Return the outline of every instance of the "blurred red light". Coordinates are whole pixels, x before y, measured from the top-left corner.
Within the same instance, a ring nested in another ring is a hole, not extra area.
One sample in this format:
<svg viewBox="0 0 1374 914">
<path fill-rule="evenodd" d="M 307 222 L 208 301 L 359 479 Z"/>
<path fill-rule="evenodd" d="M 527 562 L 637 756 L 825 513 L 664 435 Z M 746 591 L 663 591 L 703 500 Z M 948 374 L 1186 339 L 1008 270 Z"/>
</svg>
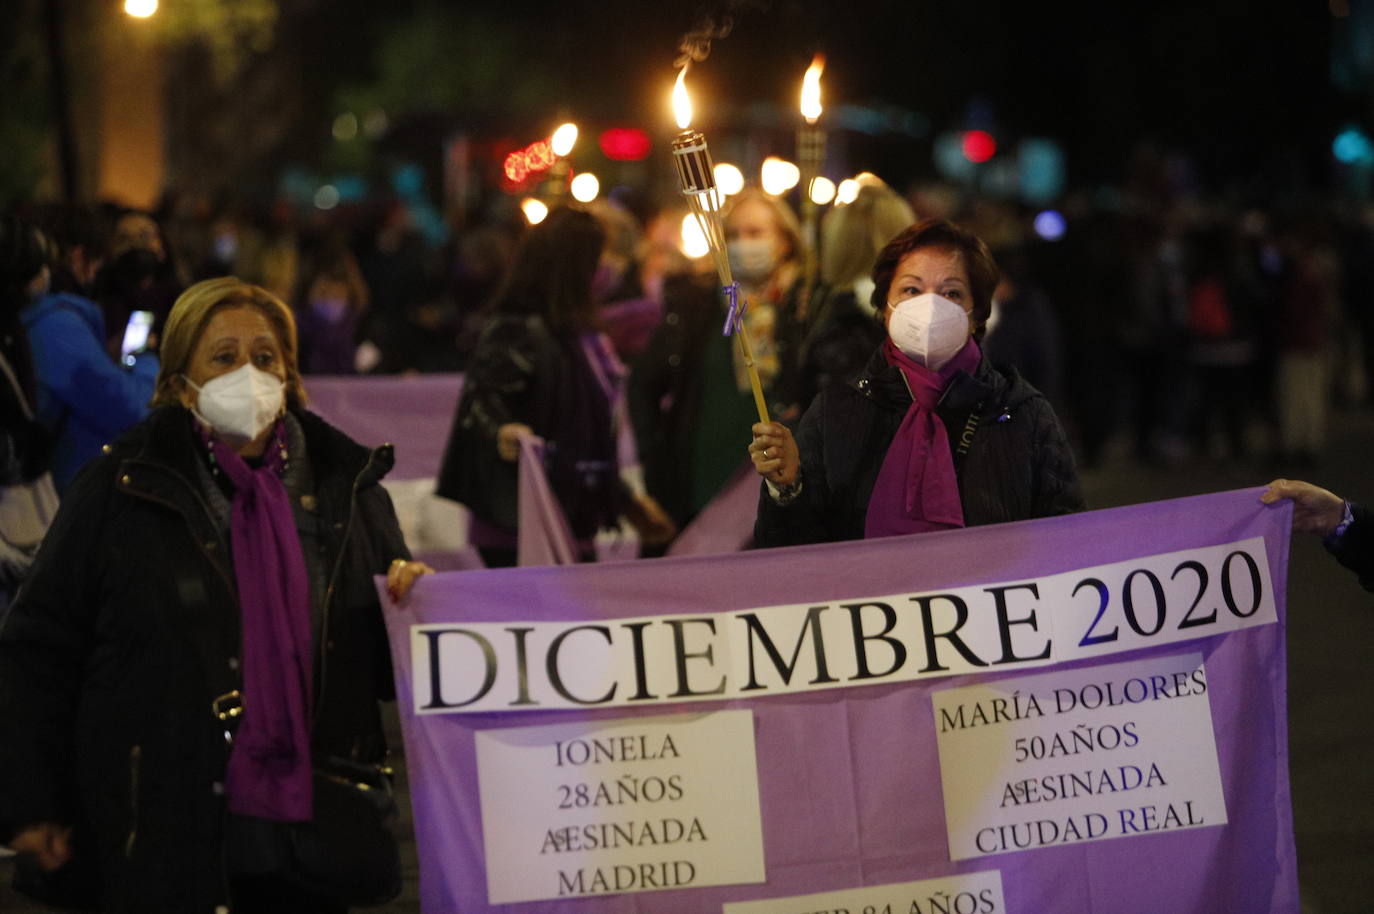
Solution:
<svg viewBox="0 0 1374 914">
<path fill-rule="evenodd" d="M 511 182 L 518 183 L 524 180 L 528 171 L 524 153 L 520 151 L 509 153 L 504 162 L 504 173 Z"/>
<path fill-rule="evenodd" d="M 646 132 L 637 128 L 609 128 L 599 136 L 599 145 L 604 155 L 609 159 L 615 161 L 641 161 L 646 159 L 652 150 L 652 141 Z"/>
<path fill-rule="evenodd" d="M 996 142 L 992 135 L 985 131 L 979 130 L 973 130 L 964 132 L 962 140 L 962 150 L 965 157 L 970 161 L 976 163 L 983 163 L 988 161 L 995 155 L 997 148 Z"/>
<path fill-rule="evenodd" d="M 526 160 L 531 170 L 541 170 L 549 168 L 554 164 L 555 158 L 550 144 L 546 141 L 538 141 L 528 146 L 526 152 Z"/>
</svg>

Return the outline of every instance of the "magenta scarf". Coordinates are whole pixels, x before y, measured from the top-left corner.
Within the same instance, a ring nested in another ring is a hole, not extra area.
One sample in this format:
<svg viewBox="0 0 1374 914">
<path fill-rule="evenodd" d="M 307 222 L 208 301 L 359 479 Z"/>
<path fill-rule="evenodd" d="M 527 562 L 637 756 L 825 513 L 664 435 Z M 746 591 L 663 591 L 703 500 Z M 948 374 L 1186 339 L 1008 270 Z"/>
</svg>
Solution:
<svg viewBox="0 0 1374 914">
<path fill-rule="evenodd" d="M 312 817 L 312 774 L 309 725 L 312 685 L 312 642 L 308 575 L 287 491 L 279 477 L 286 461 L 284 428 L 279 422 L 259 468 L 251 468 L 225 442 L 210 438 L 211 456 L 234 487 L 230 528 L 234 570 L 241 612 L 244 713 L 229 756 L 226 786 L 229 808 L 232 813 L 280 821 L 309 821 Z"/>
<path fill-rule="evenodd" d="M 935 409 L 948 381 L 961 369 L 972 376 L 982 357 L 972 338 L 938 373 L 918 364 L 900 351 L 889 338 L 882 348 L 887 362 L 902 372 L 914 398 L 888 449 L 869 500 L 865 523 L 865 538 L 872 538 L 963 527 L 964 520 L 954 465 L 947 432 Z"/>
</svg>

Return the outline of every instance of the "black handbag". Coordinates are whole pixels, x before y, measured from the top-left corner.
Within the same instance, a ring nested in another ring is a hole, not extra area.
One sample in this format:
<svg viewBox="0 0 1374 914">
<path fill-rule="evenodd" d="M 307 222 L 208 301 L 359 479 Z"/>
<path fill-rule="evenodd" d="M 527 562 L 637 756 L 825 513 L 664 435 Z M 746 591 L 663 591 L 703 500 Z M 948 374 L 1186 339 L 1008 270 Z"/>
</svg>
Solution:
<svg viewBox="0 0 1374 914">
<path fill-rule="evenodd" d="M 399 816 L 388 771 L 382 767 L 335 757 L 316 758 L 313 775 L 314 815 L 310 822 L 292 823 L 287 827 L 288 863 L 283 877 L 301 889 L 351 907 L 379 906 L 396 898 L 402 890 L 402 874 L 396 827 Z"/>
</svg>

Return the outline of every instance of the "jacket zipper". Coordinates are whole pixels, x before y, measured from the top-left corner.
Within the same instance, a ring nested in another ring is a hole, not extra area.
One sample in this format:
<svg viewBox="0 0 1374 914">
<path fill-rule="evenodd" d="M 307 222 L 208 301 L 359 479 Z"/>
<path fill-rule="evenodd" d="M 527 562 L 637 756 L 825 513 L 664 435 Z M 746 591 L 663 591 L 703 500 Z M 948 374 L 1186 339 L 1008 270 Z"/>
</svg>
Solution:
<svg viewBox="0 0 1374 914">
<path fill-rule="evenodd" d="M 133 745 L 130 750 L 129 796 L 130 806 L 130 826 L 125 845 L 125 858 L 131 858 L 137 838 L 139 814 L 139 785 L 141 761 L 141 745 Z"/>
<path fill-rule="evenodd" d="M 339 549 L 326 591 L 322 611 L 320 641 L 318 646 L 319 664 L 319 685 L 312 714 L 312 730 L 318 721 L 326 688 L 328 670 L 330 614 L 340 572 L 346 556 L 346 550 L 351 537 L 357 511 L 358 492 L 362 480 L 372 466 L 376 455 L 373 451 L 364 467 L 354 479 L 350 496 L 349 515 L 339 545 Z"/>
</svg>

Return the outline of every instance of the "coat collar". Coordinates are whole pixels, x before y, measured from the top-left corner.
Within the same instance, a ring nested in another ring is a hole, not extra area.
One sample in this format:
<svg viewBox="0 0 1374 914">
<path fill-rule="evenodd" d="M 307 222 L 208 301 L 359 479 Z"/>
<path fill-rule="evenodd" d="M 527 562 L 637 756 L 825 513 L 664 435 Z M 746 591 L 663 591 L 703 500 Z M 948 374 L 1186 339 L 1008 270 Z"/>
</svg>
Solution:
<svg viewBox="0 0 1374 914">
<path fill-rule="evenodd" d="M 1039 393 L 1021 378 L 1012 366 L 995 366 L 983 355 L 974 373 L 957 372 L 948 384 L 937 407 L 940 412 L 969 412 L 979 407 L 979 412 L 1010 411 Z M 888 364 L 880 345 L 870 357 L 864 368 L 847 386 L 862 396 L 884 407 L 904 412 L 910 406 L 911 396 L 899 369 Z"/>
<path fill-rule="evenodd" d="M 196 486 L 196 468 L 201 442 L 195 432 L 191 412 L 179 406 L 158 408 L 143 422 L 131 429 L 110 448 L 118 463 L 117 484 L 121 489 L 167 503 L 186 514 L 193 507 L 205 508 Z M 358 444 L 314 414 L 304 410 L 292 410 L 305 436 L 306 450 L 316 474 L 316 487 L 322 493 L 345 495 L 355 486 L 361 488 L 378 482 L 394 466 L 394 447 L 389 443 L 372 450 Z"/>
</svg>

